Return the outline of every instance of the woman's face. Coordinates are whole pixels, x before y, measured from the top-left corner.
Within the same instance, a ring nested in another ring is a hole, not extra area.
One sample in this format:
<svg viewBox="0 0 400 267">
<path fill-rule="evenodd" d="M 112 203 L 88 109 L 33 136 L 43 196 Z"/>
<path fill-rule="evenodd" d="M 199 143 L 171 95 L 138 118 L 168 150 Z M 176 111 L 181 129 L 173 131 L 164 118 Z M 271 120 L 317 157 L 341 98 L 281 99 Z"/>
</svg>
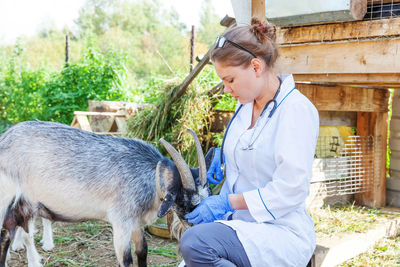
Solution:
<svg viewBox="0 0 400 267">
<path fill-rule="evenodd" d="M 237 66 L 229 66 L 217 61 L 213 63 L 217 74 L 223 82 L 225 87 L 224 92 L 230 94 L 242 104 L 245 104 L 253 101 L 259 96 L 261 91 L 259 78 L 260 76 L 257 69 L 255 69 L 253 64 L 251 64 L 247 67 Z"/>
</svg>

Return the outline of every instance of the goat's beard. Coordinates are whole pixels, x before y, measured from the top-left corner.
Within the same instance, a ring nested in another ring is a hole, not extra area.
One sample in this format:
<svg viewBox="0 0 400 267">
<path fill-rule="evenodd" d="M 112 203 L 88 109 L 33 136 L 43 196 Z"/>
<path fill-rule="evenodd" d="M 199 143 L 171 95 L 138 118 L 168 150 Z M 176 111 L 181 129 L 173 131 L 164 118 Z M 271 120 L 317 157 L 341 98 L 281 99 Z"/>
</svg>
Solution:
<svg viewBox="0 0 400 267">
<path fill-rule="evenodd" d="M 167 222 L 169 230 L 171 237 L 177 239 L 179 241 L 183 234 L 190 226 L 186 220 L 181 220 L 178 216 L 174 211 L 170 210 L 170 211 L 167 215 Z"/>
</svg>

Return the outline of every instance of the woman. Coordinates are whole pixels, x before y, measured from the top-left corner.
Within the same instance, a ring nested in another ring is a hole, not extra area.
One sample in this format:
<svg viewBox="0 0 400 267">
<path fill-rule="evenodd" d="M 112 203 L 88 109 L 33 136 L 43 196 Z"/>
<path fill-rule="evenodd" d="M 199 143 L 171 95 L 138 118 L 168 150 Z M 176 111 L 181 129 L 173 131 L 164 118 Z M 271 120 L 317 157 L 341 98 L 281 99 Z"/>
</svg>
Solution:
<svg viewBox="0 0 400 267">
<path fill-rule="evenodd" d="M 194 226 L 186 231 L 181 240 L 181 252 L 187 266 L 306 266 L 312 256 L 315 246 L 315 232 L 313 223 L 305 207 L 305 200 L 308 194 L 312 170 L 312 165 L 319 128 L 318 112 L 311 102 L 297 90 L 292 75 L 275 75 L 274 67 L 278 54 L 275 42 L 275 26 L 253 19 L 251 25 L 233 28 L 217 39 L 217 43 L 212 52 L 211 57 L 217 73 L 225 85 L 225 92 L 238 99 L 239 105 L 227 131 L 223 151 L 226 162 L 226 180 L 219 195 L 211 196 L 205 199 L 190 213 L 185 216 Z M 208 181 L 215 184 L 222 175 L 219 166 L 220 158 L 217 154 L 208 173 Z M 215 172 L 216 179 L 212 178 Z"/>
</svg>

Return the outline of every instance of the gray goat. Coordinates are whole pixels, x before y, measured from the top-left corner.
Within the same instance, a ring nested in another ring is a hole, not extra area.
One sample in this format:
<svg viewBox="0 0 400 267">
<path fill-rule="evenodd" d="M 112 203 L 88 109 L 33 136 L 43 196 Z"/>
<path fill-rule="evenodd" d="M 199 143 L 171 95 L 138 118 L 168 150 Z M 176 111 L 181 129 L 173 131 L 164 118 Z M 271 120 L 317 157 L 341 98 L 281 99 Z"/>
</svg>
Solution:
<svg viewBox="0 0 400 267">
<path fill-rule="evenodd" d="M 179 153 L 168 143 L 161 138 L 160 141 L 174 161 L 161 155 L 155 147 L 140 140 L 134 139 L 103 136 L 80 130 L 58 123 L 31 121 L 17 124 L 0 137 L 0 222 L 2 226 L 0 237 L 0 267 L 6 267 L 8 255 L 8 249 L 18 226 L 25 230 L 24 242 L 27 249 L 28 267 L 41 266 L 41 259 L 34 245 L 32 232 L 29 225 L 35 215 L 53 221 L 78 222 L 94 219 L 108 221 L 113 227 L 113 241 L 119 266 L 130 266 L 133 262 L 129 241 L 133 240 L 138 266 L 146 266 L 147 246 L 143 233 L 143 226 L 153 223 L 157 216 L 162 217 L 172 208 L 180 219 L 184 221 L 183 216 L 192 210 L 205 197 L 211 195 L 206 178 L 206 171 L 214 153 L 213 149 L 204 157 L 198 138 L 193 131 L 189 130 L 195 140 L 198 157 L 199 168 L 189 168 Z"/>
</svg>

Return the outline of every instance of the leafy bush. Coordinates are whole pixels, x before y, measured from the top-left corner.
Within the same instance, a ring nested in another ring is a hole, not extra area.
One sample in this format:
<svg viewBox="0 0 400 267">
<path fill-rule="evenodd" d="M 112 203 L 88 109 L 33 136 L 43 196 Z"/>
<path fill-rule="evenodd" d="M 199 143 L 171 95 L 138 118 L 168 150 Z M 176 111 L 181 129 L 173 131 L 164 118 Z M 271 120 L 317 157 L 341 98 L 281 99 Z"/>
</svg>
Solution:
<svg viewBox="0 0 400 267">
<path fill-rule="evenodd" d="M 89 45 L 81 60 L 76 63 L 67 64 L 60 72 L 53 72 L 43 67 L 36 70 L 30 70 L 28 66 L 19 62 L 24 50 L 16 49 L 11 58 L 0 71 L 0 119 L 5 125 L 17 123 L 23 121 L 36 119 L 60 122 L 70 124 L 73 117 L 73 110 L 87 110 L 88 100 L 121 100 L 126 101 L 129 97 L 126 83 L 125 56 L 111 52 L 105 55 L 98 52 L 93 45 Z"/>
<path fill-rule="evenodd" d="M 54 120 L 69 124 L 73 117 L 73 110 L 87 110 L 88 100 L 112 100 L 127 101 L 129 95 L 126 83 L 126 76 L 124 62 L 125 58 L 112 52 L 107 55 L 103 55 L 96 51 L 93 47 L 89 47 L 88 51 L 84 54 L 83 58 L 80 62 L 68 64 L 60 73 L 55 74 L 49 82 L 44 86 L 42 94 L 46 96 L 45 101 L 46 108 L 43 115 L 46 120 Z"/>
<path fill-rule="evenodd" d="M 223 94 L 216 105 L 215 105 L 214 109 L 218 110 L 231 111 L 235 110 L 237 104 L 237 100 L 230 95 L 228 94 Z"/>
</svg>

